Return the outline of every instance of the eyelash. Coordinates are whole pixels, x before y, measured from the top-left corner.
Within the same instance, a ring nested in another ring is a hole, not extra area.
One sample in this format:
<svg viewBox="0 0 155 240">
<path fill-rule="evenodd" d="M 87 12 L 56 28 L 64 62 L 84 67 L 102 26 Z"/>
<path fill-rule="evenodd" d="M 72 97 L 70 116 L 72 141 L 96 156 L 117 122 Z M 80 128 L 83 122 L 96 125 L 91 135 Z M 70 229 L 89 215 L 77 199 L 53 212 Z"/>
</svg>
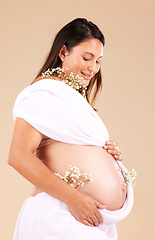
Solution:
<svg viewBox="0 0 155 240">
<path fill-rule="evenodd" d="M 89 61 L 91 59 L 84 58 L 84 57 L 82 58 L 86 61 Z"/>
<path fill-rule="evenodd" d="M 84 57 L 82 58 L 86 61 L 89 61 L 91 59 L 84 58 Z M 99 61 L 95 61 L 99 64 L 101 63 Z"/>
</svg>

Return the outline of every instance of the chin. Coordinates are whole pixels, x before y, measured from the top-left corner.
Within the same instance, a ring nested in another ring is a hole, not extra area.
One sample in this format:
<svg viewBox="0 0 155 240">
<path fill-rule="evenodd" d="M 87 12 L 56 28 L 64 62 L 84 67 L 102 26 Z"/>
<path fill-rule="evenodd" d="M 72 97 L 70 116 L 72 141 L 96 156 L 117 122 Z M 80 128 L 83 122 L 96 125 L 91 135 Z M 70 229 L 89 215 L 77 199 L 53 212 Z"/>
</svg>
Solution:
<svg viewBox="0 0 155 240">
<path fill-rule="evenodd" d="M 80 86 L 85 87 L 87 87 L 89 85 L 90 81 L 91 80 L 87 81 L 89 80 L 85 80 L 85 83 Z"/>
</svg>

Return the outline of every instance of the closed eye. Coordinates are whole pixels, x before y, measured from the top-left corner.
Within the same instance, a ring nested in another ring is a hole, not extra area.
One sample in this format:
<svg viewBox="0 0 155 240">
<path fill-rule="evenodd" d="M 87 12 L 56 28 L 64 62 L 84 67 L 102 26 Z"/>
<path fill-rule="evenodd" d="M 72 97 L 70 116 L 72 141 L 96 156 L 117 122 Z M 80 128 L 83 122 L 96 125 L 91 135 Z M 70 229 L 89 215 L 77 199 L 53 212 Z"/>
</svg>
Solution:
<svg viewBox="0 0 155 240">
<path fill-rule="evenodd" d="M 87 61 L 91 60 L 84 57 L 82 58 L 86 61 Z"/>
<path fill-rule="evenodd" d="M 82 58 L 86 61 L 88 61 L 91 60 L 84 57 Z M 96 61 L 97 64 L 100 64 L 100 61 Z"/>
</svg>

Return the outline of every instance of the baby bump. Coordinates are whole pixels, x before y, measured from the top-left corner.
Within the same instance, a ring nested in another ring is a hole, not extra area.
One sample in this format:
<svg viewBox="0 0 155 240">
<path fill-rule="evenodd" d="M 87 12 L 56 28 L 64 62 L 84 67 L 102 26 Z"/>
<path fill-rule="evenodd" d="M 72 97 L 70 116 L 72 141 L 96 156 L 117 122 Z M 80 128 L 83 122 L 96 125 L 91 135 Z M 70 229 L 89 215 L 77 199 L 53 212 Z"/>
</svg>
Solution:
<svg viewBox="0 0 155 240">
<path fill-rule="evenodd" d="M 65 176 L 66 172 L 70 171 L 69 165 L 70 166 L 79 168 L 80 174 L 86 174 L 90 175 L 91 174 L 93 178 L 93 181 L 85 181 L 84 185 L 77 186 L 77 190 L 78 190 L 89 195 L 93 197 L 105 205 L 107 210 L 116 210 L 122 207 L 126 198 L 126 187 L 124 184 L 124 180 L 120 171 L 117 163 L 112 156 L 108 153 L 101 147 L 91 146 L 87 146 L 75 145 L 63 143 L 52 143 L 39 150 L 37 153 L 37 156 L 44 161 L 45 164 L 55 173 Z"/>
<path fill-rule="evenodd" d="M 115 210 L 120 209 L 123 205 L 125 201 L 126 197 L 126 186 L 124 182 L 124 179 L 117 164 L 112 157 L 112 159 L 109 158 L 110 154 L 108 157 L 104 158 L 97 157 L 95 160 L 95 165 L 93 161 L 92 165 L 92 169 L 91 173 L 93 177 L 93 182 L 89 182 L 85 184 L 84 185 L 83 187 L 79 187 L 79 191 L 80 191 L 92 196 L 98 200 L 105 205 L 106 209 L 111 210 Z"/>
</svg>

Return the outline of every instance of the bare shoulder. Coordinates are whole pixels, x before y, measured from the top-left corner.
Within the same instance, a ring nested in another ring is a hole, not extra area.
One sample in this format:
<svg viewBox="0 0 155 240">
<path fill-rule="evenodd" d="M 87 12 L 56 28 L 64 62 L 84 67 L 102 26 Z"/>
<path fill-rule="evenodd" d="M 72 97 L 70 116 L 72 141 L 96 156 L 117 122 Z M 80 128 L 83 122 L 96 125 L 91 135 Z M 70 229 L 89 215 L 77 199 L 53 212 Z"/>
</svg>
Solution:
<svg viewBox="0 0 155 240">
<path fill-rule="evenodd" d="M 39 81 L 43 79 L 42 76 L 39 76 L 39 77 L 35 79 L 32 83 L 32 84 Z"/>
</svg>

